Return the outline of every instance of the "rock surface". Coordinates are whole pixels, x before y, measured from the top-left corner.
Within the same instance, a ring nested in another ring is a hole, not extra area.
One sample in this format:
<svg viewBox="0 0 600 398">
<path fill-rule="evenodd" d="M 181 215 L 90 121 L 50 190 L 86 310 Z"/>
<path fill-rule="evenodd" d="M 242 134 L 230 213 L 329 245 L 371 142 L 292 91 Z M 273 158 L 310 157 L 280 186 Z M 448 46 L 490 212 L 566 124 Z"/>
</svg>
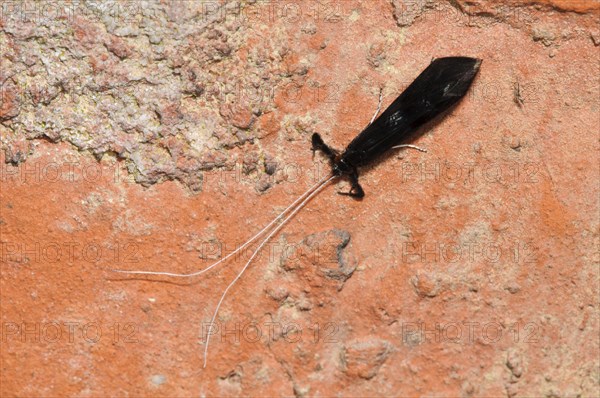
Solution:
<svg viewBox="0 0 600 398">
<path fill-rule="evenodd" d="M 548 396 L 599 396 L 598 167 L 600 5 L 593 1 L 564 0 L 344 1 L 323 2 L 157 1 L 132 2 L 3 2 L 0 17 L 0 236 L 1 396 Z M 360 203 L 334 193 L 349 189 L 345 181 L 325 189 L 268 244 L 228 294 L 218 315 L 205 370 L 202 355 L 208 324 L 221 294 L 252 254 L 248 248 L 217 269 L 193 278 L 116 275 L 111 268 L 189 273 L 204 268 L 239 246 L 329 171 L 322 157 L 310 158 L 309 136 L 318 130 L 334 147 L 343 148 L 370 120 L 382 87 L 385 108 L 434 57 L 460 54 L 483 58 L 482 69 L 466 99 L 414 142 L 429 152 L 399 151 L 360 173 L 366 196 Z"/>
</svg>

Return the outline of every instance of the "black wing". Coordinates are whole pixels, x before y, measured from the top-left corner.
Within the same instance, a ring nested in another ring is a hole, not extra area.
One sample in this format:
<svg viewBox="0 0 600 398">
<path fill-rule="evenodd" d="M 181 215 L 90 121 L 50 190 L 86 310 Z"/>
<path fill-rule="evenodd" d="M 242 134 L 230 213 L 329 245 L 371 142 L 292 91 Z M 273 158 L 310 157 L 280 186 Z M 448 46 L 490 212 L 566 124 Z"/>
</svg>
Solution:
<svg viewBox="0 0 600 398">
<path fill-rule="evenodd" d="M 447 57 L 435 59 L 388 108 L 370 125 L 357 136 L 348 146 L 342 156 L 347 163 L 356 166 L 367 163 L 392 147 L 400 144 L 405 140 L 421 126 L 449 108 L 460 100 L 466 93 L 479 69 L 481 60 L 467 57 Z"/>
</svg>

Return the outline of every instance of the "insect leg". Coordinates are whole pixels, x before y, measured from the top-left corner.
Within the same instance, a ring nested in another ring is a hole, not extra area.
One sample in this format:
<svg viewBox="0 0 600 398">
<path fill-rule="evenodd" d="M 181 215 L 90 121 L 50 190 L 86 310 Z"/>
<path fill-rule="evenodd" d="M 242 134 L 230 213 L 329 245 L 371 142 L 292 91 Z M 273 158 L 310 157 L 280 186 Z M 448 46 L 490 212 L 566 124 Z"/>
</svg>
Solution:
<svg viewBox="0 0 600 398">
<path fill-rule="evenodd" d="M 333 164 L 335 158 L 337 155 L 337 151 L 333 149 L 326 144 L 324 142 L 321 137 L 317 132 L 312 135 L 312 148 L 313 156 L 316 151 L 319 150 L 325 154 Z"/>
<path fill-rule="evenodd" d="M 351 186 L 351 188 L 349 192 L 338 192 L 338 194 L 343 195 L 350 196 L 354 198 L 360 199 L 364 197 L 365 195 L 364 191 L 359 183 L 358 178 L 358 174 L 356 169 L 356 167 L 350 175 L 349 173 L 349 178 Z"/>
<path fill-rule="evenodd" d="M 398 145 L 391 148 L 410 148 L 418 150 L 422 152 L 427 152 L 427 150 L 423 148 L 421 148 L 417 146 L 406 144 L 402 144 L 404 145 Z"/>
</svg>

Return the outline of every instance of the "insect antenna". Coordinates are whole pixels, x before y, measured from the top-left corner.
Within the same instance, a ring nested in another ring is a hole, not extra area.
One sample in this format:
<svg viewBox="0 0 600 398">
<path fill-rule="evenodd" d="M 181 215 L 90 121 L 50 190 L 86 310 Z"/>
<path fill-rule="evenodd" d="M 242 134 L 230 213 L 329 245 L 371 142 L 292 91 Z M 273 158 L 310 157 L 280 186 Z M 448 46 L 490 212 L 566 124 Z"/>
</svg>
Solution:
<svg viewBox="0 0 600 398">
<path fill-rule="evenodd" d="M 203 368 L 205 368 L 207 363 L 208 347 L 209 349 L 210 338 L 215 320 L 221 305 L 226 295 L 232 286 L 236 283 L 246 270 L 256 256 L 268 241 L 272 237 L 298 212 L 316 195 L 323 189 L 334 179 L 339 176 L 334 175 L 330 175 L 319 182 L 303 195 L 301 197 L 307 196 L 301 203 L 297 205 L 289 215 L 274 229 L 270 233 L 267 237 L 263 239 L 244 266 L 231 283 L 227 286 L 219 300 L 212 317 L 208 329 L 205 348 L 204 351 L 204 361 Z M 276 218 L 278 219 L 285 213 L 282 213 Z M 292 207 L 292 205 L 286 209 L 286 211 Z M 294 203 L 294 204 L 298 202 L 300 198 Z M 273 225 L 274 220 L 270 225 Z"/>
<path fill-rule="evenodd" d="M 196 276 L 205 273 L 241 251 L 255 241 L 267 231 L 291 210 L 295 209 L 298 204 L 308 195 L 309 195 L 331 180 L 332 178 L 327 177 L 318 182 L 301 195 L 260 231 L 250 238 L 241 246 L 218 261 L 204 269 L 190 273 L 176 273 L 157 271 L 131 270 L 111 269 L 111 271 L 124 274 L 147 275 L 153 275 L 177 277 L 187 278 Z"/>
</svg>

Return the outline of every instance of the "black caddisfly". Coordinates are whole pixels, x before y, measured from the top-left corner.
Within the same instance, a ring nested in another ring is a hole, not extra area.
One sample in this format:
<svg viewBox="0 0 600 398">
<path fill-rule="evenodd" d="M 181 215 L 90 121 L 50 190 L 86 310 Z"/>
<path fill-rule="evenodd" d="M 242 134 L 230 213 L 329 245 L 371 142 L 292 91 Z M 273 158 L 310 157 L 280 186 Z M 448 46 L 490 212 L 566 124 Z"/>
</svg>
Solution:
<svg viewBox="0 0 600 398">
<path fill-rule="evenodd" d="M 345 176 L 349 178 L 351 185 L 350 191 L 343 194 L 362 199 L 364 192 L 358 181 L 358 168 L 373 162 L 389 149 L 415 146 L 403 144 L 421 127 L 457 103 L 466 93 L 479 69 L 482 60 L 468 57 L 446 57 L 433 60 L 430 64 L 388 108 L 378 118 L 376 113 L 370 123 L 341 153 L 326 145 L 316 132 L 312 137 L 312 151 L 322 151 L 329 159 L 332 169 L 331 174 L 318 182 L 298 198 L 272 221 L 237 249 L 217 262 L 202 270 L 187 274 L 164 272 L 117 270 L 113 271 L 130 274 L 159 275 L 177 277 L 191 277 L 203 274 L 255 242 L 263 235 L 268 234 L 259 244 L 250 258 L 222 294 L 213 314 L 207 335 L 204 351 L 204 368 L 206 364 L 209 344 L 215 320 L 226 294 L 240 278 L 263 247 L 305 204 L 332 181 Z"/>
<path fill-rule="evenodd" d="M 340 154 L 325 144 L 318 133 L 313 134 L 312 139 L 313 150 L 319 150 L 329 157 L 332 165 L 332 174 L 336 176 L 348 175 L 352 186 L 350 192 L 344 194 L 359 198 L 364 197 L 364 192 L 358 181 L 357 167 L 365 165 L 373 161 L 389 149 L 397 147 L 414 133 L 419 128 L 456 103 L 465 95 L 479 68 L 481 60 L 467 57 L 447 57 L 434 60 L 392 104 L 373 122 L 366 127 L 347 147 L 344 152 Z"/>
</svg>

